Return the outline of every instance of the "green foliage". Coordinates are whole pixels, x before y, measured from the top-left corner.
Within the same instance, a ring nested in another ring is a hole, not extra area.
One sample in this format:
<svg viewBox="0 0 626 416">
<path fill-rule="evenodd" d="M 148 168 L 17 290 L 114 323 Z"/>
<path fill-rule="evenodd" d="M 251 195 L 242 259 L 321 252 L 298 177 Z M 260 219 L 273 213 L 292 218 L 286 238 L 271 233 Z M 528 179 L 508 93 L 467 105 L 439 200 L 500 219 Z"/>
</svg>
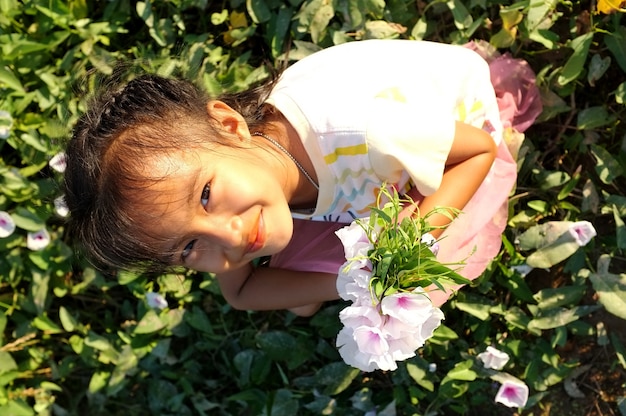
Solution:
<svg viewBox="0 0 626 416">
<path fill-rule="evenodd" d="M 626 196 L 625 176 L 626 28 L 624 13 L 598 14 L 587 1 L 521 1 L 293 0 L 170 1 L 0 0 L 0 210 L 9 213 L 17 229 L 0 240 L 0 414 L 15 415 L 188 415 L 269 415 L 320 414 L 362 415 L 375 408 L 382 414 L 502 414 L 493 400 L 495 392 L 475 357 L 489 345 L 496 345 L 512 357 L 505 370 L 528 383 L 532 391 L 526 414 L 536 414 L 561 398 L 562 385 L 572 386 L 574 370 L 584 365 L 582 355 L 568 354 L 573 345 L 593 343 L 606 357 L 604 370 L 619 376 L 609 381 L 614 395 L 594 402 L 608 413 L 625 412 L 626 351 L 623 328 L 625 296 L 624 267 Z M 537 74 L 545 109 L 537 125 L 528 131 L 518 154 L 519 178 L 502 251 L 487 272 L 445 306 L 446 322 L 416 358 L 404 362 L 396 372 L 363 374 L 342 363 L 334 345 L 341 305 L 333 302 L 308 321 L 283 312 L 257 313 L 234 311 L 224 302 L 211 276 L 196 273 L 156 276 L 121 274 L 108 277 L 90 267 L 73 249 L 65 234 L 63 212 L 54 202 L 61 196 L 60 175 L 49 162 L 60 152 L 72 126 L 83 109 L 82 92 L 91 90 L 99 75 L 111 74 L 119 60 L 131 69 L 201 80 L 212 95 L 243 89 L 268 76 L 264 63 L 298 59 L 333 44 L 369 38 L 426 39 L 458 44 L 481 38 L 514 56 L 526 59 Z M 586 247 L 551 248 L 549 263 L 527 273 L 522 266 L 543 245 L 520 246 L 522 234 L 545 222 L 592 221 L 599 234 Z M 47 230 L 51 243 L 38 250 L 30 250 L 29 234 Z M 152 291 L 165 295 L 170 307 L 150 309 L 145 296 Z"/>
</svg>

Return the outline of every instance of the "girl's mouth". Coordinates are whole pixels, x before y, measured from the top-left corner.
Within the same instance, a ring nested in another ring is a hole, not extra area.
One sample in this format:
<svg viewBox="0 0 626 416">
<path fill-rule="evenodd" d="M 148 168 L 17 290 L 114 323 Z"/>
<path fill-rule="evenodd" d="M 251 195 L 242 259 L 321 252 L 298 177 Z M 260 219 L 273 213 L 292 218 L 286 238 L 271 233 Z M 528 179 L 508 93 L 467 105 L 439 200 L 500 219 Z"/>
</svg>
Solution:
<svg viewBox="0 0 626 416">
<path fill-rule="evenodd" d="M 264 223 L 262 213 L 261 211 L 255 223 L 248 236 L 248 240 L 247 253 L 253 253 L 259 250 L 264 246 L 265 242 L 265 234 Z"/>
</svg>

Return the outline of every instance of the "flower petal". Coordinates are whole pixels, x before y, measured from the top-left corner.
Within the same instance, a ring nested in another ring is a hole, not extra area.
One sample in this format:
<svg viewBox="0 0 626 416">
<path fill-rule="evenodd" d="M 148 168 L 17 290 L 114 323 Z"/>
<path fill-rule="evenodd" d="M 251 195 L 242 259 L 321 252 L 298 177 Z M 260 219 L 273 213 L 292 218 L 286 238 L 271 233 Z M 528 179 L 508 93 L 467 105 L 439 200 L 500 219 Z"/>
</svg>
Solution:
<svg viewBox="0 0 626 416">
<path fill-rule="evenodd" d="M 594 236 L 598 235 L 595 229 L 591 223 L 587 221 L 580 221 L 572 224 L 569 228 L 569 232 L 575 240 L 578 245 L 582 247 L 589 243 Z"/>
<path fill-rule="evenodd" d="M 10 113 L 4 110 L 0 110 L 0 139 L 6 139 L 9 137 L 10 133 L 13 123 L 13 119 Z"/>
<path fill-rule="evenodd" d="M 51 158 L 49 162 L 49 166 L 56 171 L 62 173 L 65 171 L 66 167 L 66 156 L 64 152 L 60 152 Z"/>
<path fill-rule="evenodd" d="M 509 355 L 505 352 L 503 352 L 493 347 L 488 346 L 485 352 L 478 354 L 478 359 L 483 363 L 484 367 L 490 369 L 501 370 L 506 364 L 509 360 Z"/>
<path fill-rule="evenodd" d="M 35 232 L 28 232 L 27 235 L 27 243 L 26 241 L 27 246 L 30 250 L 37 251 L 41 250 L 47 246 L 50 242 L 50 236 L 47 230 L 45 228 Z"/>
<path fill-rule="evenodd" d="M 0 238 L 5 238 L 11 235 L 15 230 L 16 226 L 13 219 L 8 212 L 4 211 L 0 211 Z"/>
<path fill-rule="evenodd" d="M 55 211 L 58 215 L 62 217 L 66 217 L 69 213 L 69 209 L 65 201 L 65 199 L 63 195 L 54 199 L 54 203 Z"/>
<path fill-rule="evenodd" d="M 146 295 L 146 300 L 149 307 L 155 309 L 163 309 L 168 307 L 168 303 L 166 299 L 160 294 L 155 292 L 147 292 Z"/>
<path fill-rule="evenodd" d="M 495 398 L 495 402 L 503 404 L 508 407 L 524 407 L 528 399 L 529 390 L 527 385 L 520 381 L 507 380 L 502 384 L 497 393 Z"/>
</svg>

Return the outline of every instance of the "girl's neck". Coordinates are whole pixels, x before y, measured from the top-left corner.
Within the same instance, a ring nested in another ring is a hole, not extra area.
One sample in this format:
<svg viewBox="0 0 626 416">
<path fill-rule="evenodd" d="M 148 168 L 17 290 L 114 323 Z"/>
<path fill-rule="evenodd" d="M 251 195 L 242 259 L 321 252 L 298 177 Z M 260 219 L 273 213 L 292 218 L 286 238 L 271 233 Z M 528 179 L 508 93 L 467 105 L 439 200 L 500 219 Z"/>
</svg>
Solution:
<svg viewBox="0 0 626 416">
<path fill-rule="evenodd" d="M 279 111 L 275 110 L 266 115 L 266 123 L 264 128 L 259 130 L 269 136 L 280 144 L 302 167 L 311 177 L 315 183 L 319 183 L 317 177 L 314 166 L 297 132 L 284 116 Z M 270 145 L 286 159 L 285 162 L 291 166 L 290 172 L 297 172 L 295 177 L 298 178 L 290 189 L 292 189 L 288 198 L 290 207 L 294 209 L 305 209 L 314 208 L 316 205 L 318 194 L 317 190 L 288 156 L 274 146 Z"/>
</svg>

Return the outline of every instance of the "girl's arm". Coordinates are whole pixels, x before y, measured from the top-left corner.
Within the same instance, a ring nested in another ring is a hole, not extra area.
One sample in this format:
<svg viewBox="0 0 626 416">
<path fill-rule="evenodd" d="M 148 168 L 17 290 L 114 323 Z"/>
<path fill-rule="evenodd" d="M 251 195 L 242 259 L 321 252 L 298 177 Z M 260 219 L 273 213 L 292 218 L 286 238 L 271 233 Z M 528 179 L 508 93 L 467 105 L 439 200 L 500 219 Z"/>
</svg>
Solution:
<svg viewBox="0 0 626 416">
<path fill-rule="evenodd" d="M 296 271 L 272 268 L 254 268 L 250 265 L 241 269 L 221 274 L 217 276 L 224 298 L 236 309 L 260 310 L 289 309 L 300 315 L 309 315 L 316 311 L 321 302 L 339 299 L 336 287 L 337 274 Z M 435 193 L 422 199 L 419 206 L 421 212 L 426 213 L 438 206 L 462 209 L 476 191 L 488 172 L 495 158 L 496 146 L 490 135 L 482 130 L 463 123 L 457 123 L 455 135 L 448 158 L 440 187 Z M 450 220 L 442 215 L 429 217 L 432 225 L 446 225 Z M 413 205 L 403 211 L 402 215 L 412 215 L 416 209 Z M 408 194 L 416 200 L 421 197 L 415 188 Z M 442 230 L 433 232 L 437 238 Z"/>
<path fill-rule="evenodd" d="M 443 177 L 439 188 L 431 195 L 424 197 L 420 195 L 415 187 L 406 194 L 416 201 L 420 201 L 418 205 L 422 216 L 436 207 L 453 207 L 461 210 L 469 201 L 484 180 L 490 169 L 496 156 L 497 148 L 493 139 L 486 131 L 461 122 L 456 122 L 455 134 L 451 149 L 447 159 Z M 447 225 L 451 220 L 444 215 L 439 214 L 429 217 L 430 225 L 442 226 Z M 416 210 L 415 205 L 405 207 L 400 217 L 414 214 Z M 431 233 L 438 238 L 444 229 L 438 229 Z"/>
<path fill-rule="evenodd" d="M 249 310 L 265 310 L 288 309 L 299 315 L 306 316 L 313 314 L 322 302 L 339 299 L 336 287 L 337 274 L 286 270 L 267 267 L 254 268 L 251 264 L 246 267 L 218 275 L 217 278 L 224 297 L 234 309 Z"/>
</svg>

